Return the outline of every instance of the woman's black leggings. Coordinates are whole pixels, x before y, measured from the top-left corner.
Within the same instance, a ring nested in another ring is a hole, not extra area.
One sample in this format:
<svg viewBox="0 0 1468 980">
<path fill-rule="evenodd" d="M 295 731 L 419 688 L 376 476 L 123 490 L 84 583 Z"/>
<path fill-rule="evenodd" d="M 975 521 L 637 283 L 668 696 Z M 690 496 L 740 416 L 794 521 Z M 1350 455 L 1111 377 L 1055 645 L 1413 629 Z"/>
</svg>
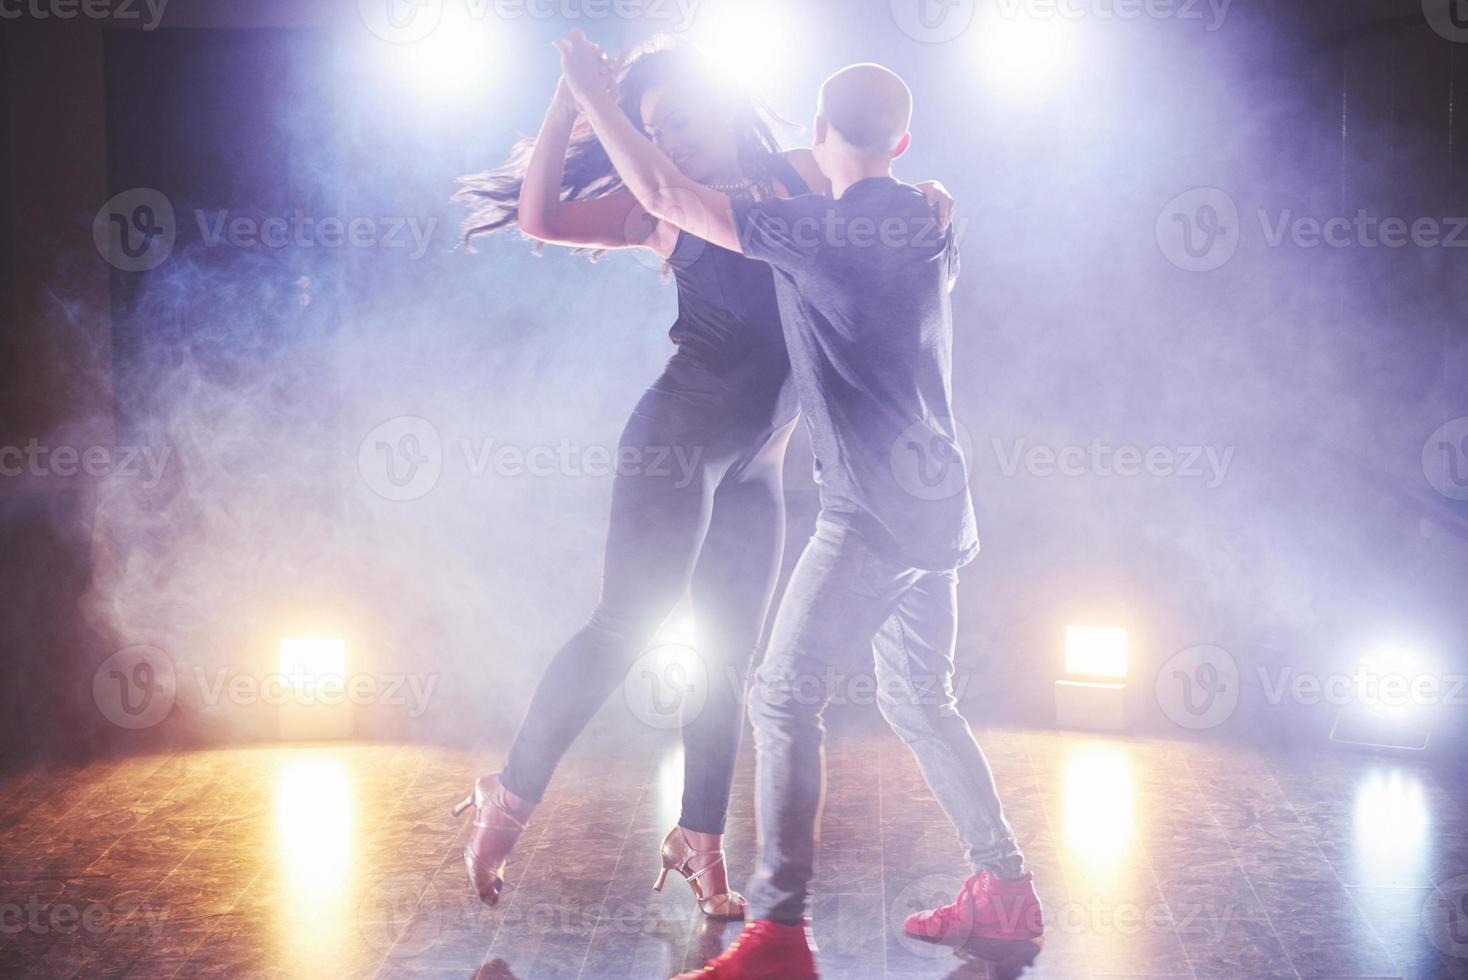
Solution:
<svg viewBox="0 0 1468 980">
<path fill-rule="evenodd" d="M 683 713 L 685 773 L 680 826 L 699 832 L 722 834 L 742 730 L 744 681 L 759 645 L 780 565 L 784 539 L 783 458 L 795 420 L 749 419 L 750 409 L 719 394 L 718 382 L 671 369 L 643 396 L 621 436 L 600 600 L 589 620 L 555 655 L 538 685 L 500 778 L 510 791 L 529 801 L 539 802 L 559 759 L 652 641 L 658 629 L 687 593 L 691 595 L 699 653 L 708 683 L 701 707 Z"/>
</svg>

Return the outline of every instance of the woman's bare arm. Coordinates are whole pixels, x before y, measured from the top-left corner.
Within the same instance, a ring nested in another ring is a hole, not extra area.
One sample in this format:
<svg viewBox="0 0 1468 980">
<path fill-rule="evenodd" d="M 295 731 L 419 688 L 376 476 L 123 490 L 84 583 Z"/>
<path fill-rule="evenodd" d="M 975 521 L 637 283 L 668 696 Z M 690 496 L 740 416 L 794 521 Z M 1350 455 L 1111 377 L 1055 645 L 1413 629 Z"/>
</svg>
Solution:
<svg viewBox="0 0 1468 980">
<path fill-rule="evenodd" d="M 646 246 L 666 256 L 671 253 L 678 231 L 649 215 L 626 189 L 585 201 L 561 201 L 566 153 L 579 110 L 563 79 L 548 109 L 531 154 L 521 187 L 517 222 L 522 232 L 534 238 L 554 244 L 611 248 Z"/>
</svg>

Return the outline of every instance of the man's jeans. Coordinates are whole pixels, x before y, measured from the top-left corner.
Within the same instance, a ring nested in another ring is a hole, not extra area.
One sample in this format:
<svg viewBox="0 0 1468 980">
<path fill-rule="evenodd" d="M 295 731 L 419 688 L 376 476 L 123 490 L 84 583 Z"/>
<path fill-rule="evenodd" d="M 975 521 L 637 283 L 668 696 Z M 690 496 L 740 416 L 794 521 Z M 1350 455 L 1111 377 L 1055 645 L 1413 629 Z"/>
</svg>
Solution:
<svg viewBox="0 0 1468 980">
<path fill-rule="evenodd" d="M 797 564 L 776 617 L 767 656 L 757 672 L 749 703 L 757 753 L 758 866 L 747 890 L 748 918 L 798 922 L 806 914 L 813 869 L 815 831 L 824 787 L 822 712 L 832 692 L 824 687 L 831 675 L 863 671 L 874 653 L 879 708 L 891 727 L 910 746 L 928 785 L 954 825 L 975 872 L 985 868 L 1003 879 L 1021 876 L 1024 862 L 1002 810 L 989 765 L 956 704 L 952 689 L 956 632 L 956 571 L 935 572 L 897 566 L 873 552 L 859 533 L 822 517 Z"/>
</svg>

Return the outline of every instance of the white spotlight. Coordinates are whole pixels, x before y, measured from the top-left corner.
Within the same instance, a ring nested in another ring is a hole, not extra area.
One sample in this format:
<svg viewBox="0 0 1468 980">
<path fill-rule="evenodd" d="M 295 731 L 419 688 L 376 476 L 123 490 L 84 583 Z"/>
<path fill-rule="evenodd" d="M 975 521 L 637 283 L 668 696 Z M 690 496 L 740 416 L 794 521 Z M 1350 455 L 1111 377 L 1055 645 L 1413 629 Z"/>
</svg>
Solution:
<svg viewBox="0 0 1468 980">
<path fill-rule="evenodd" d="M 979 67 L 992 85 L 1012 95 L 1026 96 L 1043 94 L 1063 81 L 1073 67 L 1076 55 L 1078 25 L 1062 16 L 1057 9 L 1032 11 L 1024 4 L 1009 3 L 994 6 L 977 22 Z"/>
<path fill-rule="evenodd" d="M 473 5 L 460 9 L 446 8 L 440 23 L 422 39 L 409 43 L 385 44 L 383 53 L 402 84 L 419 95 L 447 99 L 457 94 L 469 94 L 491 81 L 493 66 L 502 55 L 488 13 L 473 17 L 469 12 Z"/>
<path fill-rule="evenodd" d="M 279 672 L 294 688 L 313 691 L 321 687 L 342 686 L 345 678 L 345 640 L 338 638 L 317 638 L 285 637 L 279 641 Z"/>
<path fill-rule="evenodd" d="M 351 735 L 353 722 L 352 705 L 346 693 L 346 641 L 340 638 L 302 637 L 284 637 L 279 643 L 279 675 L 284 697 L 278 705 L 278 726 L 280 738 L 287 741 L 346 738 Z"/>
<path fill-rule="evenodd" d="M 792 21 L 794 5 L 757 0 L 734 2 L 724 0 L 718 4 L 701 6 L 686 36 L 708 55 L 728 78 L 749 91 L 768 97 L 780 94 L 779 87 L 789 82 L 791 61 L 796 57 L 796 26 Z"/>
<path fill-rule="evenodd" d="M 1442 678 L 1434 670 L 1428 657 L 1406 645 L 1387 645 L 1360 659 L 1351 680 L 1349 699 L 1339 709 L 1329 738 L 1333 741 L 1369 747 L 1415 751 L 1426 750 L 1432 734 L 1434 710 L 1444 694 Z"/>
<path fill-rule="evenodd" d="M 1124 628 L 1084 626 L 1068 626 L 1066 630 L 1065 647 L 1066 670 L 1068 674 L 1119 680 L 1126 679 L 1128 660 L 1128 634 Z"/>
<path fill-rule="evenodd" d="M 1057 724 L 1068 727 L 1120 730 L 1128 725 L 1128 700 L 1126 679 L 1128 672 L 1128 634 L 1125 628 L 1071 625 L 1066 628 L 1064 657 L 1066 676 L 1055 682 Z"/>
</svg>

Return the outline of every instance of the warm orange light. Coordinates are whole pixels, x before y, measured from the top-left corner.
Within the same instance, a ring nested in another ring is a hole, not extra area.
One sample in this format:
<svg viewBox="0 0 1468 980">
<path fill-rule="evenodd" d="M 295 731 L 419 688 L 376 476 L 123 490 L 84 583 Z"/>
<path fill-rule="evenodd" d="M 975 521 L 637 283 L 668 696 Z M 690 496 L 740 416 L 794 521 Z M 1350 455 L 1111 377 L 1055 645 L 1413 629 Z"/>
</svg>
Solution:
<svg viewBox="0 0 1468 980">
<path fill-rule="evenodd" d="M 272 863 L 270 908 L 280 944 L 297 962 L 292 975 L 327 976 L 340 961 L 362 927 L 359 916 L 355 833 L 358 821 L 349 756 L 323 751 L 291 749 L 274 756 L 279 762 L 274 781 L 275 859 Z"/>
<path fill-rule="evenodd" d="M 1065 653 L 1065 668 L 1068 674 L 1080 676 L 1125 679 L 1128 668 L 1128 632 L 1124 628 L 1084 626 L 1068 626 L 1066 630 Z"/>
<path fill-rule="evenodd" d="M 338 638 L 312 638 L 289 637 L 281 639 L 279 651 L 280 674 L 295 688 L 315 689 L 323 686 L 342 686 L 345 680 L 346 666 L 345 640 Z"/>
</svg>

